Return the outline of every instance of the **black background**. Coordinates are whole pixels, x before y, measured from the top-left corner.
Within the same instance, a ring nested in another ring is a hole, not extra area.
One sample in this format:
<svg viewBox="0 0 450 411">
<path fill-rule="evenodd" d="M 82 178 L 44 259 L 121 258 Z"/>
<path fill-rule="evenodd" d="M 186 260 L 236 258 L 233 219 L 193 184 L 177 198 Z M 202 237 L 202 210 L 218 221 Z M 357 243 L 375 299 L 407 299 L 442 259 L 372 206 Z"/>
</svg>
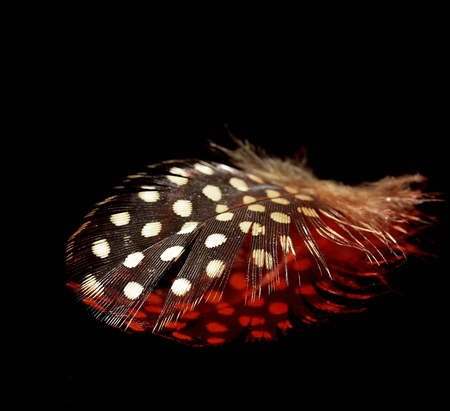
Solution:
<svg viewBox="0 0 450 411">
<path fill-rule="evenodd" d="M 319 177 L 353 184 L 416 171 L 430 178 L 426 190 L 440 192 L 448 191 L 447 111 L 441 99 L 444 95 L 443 68 L 439 50 L 415 39 L 407 48 L 395 44 L 388 50 L 378 46 L 330 44 L 327 50 L 299 61 L 298 49 L 266 51 L 248 44 L 252 57 L 244 50 L 240 56 L 224 55 L 222 45 L 194 54 L 189 44 L 183 44 L 167 55 L 147 49 L 131 49 L 117 41 L 94 40 L 79 47 L 75 37 L 30 58 L 37 69 L 28 74 L 21 101 L 26 106 L 13 134 L 21 161 L 10 173 L 15 177 L 18 168 L 26 174 L 17 186 L 24 197 L 19 243 L 26 234 L 31 251 L 12 293 L 16 309 L 7 315 L 9 328 L 12 322 L 14 375 L 33 403 L 84 406 L 93 402 L 152 407 L 154 402 L 211 407 L 230 403 L 256 406 L 272 399 L 287 405 L 307 398 L 319 406 L 330 400 L 335 404 L 369 403 L 389 401 L 401 404 L 421 398 L 430 402 L 443 397 L 448 387 L 449 355 L 448 204 L 442 203 L 425 204 L 424 209 L 439 218 L 439 223 L 424 232 L 424 248 L 438 256 L 411 260 L 392 275 L 392 283 L 399 292 L 379 298 L 364 314 L 343 316 L 319 327 L 305 327 L 276 342 L 245 344 L 238 342 L 215 348 L 192 348 L 155 336 L 127 335 L 98 323 L 75 304 L 65 286 L 64 248 L 67 238 L 76 230 L 85 214 L 128 174 L 144 170 L 146 165 L 163 160 L 194 157 L 222 161 L 204 145 L 208 139 L 233 148 L 224 126 L 225 121 L 234 134 L 264 147 L 273 154 L 288 156 L 305 146 L 311 166 Z M 276 60 L 275 69 L 268 69 L 267 62 Z"/>
</svg>

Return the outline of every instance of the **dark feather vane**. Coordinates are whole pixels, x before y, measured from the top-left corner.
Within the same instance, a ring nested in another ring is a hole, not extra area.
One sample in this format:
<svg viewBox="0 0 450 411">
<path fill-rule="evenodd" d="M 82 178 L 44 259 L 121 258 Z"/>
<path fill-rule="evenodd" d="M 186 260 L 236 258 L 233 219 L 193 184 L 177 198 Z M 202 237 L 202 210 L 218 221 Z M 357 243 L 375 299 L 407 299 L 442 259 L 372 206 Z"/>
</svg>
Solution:
<svg viewBox="0 0 450 411">
<path fill-rule="evenodd" d="M 215 345 L 229 342 L 245 331 L 249 340 L 262 339 L 273 340 L 290 328 L 293 315 L 308 323 L 325 320 L 331 313 L 359 311 L 361 306 L 354 303 L 378 294 L 384 290 L 386 273 L 404 261 L 407 255 L 420 253 L 409 239 L 427 220 L 415 207 L 431 198 L 410 185 L 424 180 L 420 175 L 384 179 L 375 184 L 349 187 L 334 182 L 318 180 L 303 164 L 259 154 L 249 145 L 240 142 L 237 151 L 224 150 L 238 168 L 216 163 L 196 160 L 170 161 L 149 167 L 147 172 L 129 176 L 113 196 L 98 204 L 67 243 L 68 284 L 99 320 L 128 331 L 154 333 L 192 345 Z"/>
</svg>

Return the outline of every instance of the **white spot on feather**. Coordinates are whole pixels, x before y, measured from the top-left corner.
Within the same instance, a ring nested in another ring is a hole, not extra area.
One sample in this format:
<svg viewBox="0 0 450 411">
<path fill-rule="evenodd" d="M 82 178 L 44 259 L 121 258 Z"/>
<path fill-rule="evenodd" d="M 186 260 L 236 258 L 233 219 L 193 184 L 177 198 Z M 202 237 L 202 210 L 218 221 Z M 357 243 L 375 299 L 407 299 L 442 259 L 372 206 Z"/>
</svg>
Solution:
<svg viewBox="0 0 450 411">
<path fill-rule="evenodd" d="M 252 226 L 252 234 L 253 236 L 264 235 L 265 233 L 265 226 L 255 222 Z"/>
<path fill-rule="evenodd" d="M 177 200 L 173 205 L 173 211 L 178 215 L 182 217 L 187 217 L 191 215 L 192 211 L 192 202 L 189 200 Z"/>
<path fill-rule="evenodd" d="M 219 201 L 222 197 L 222 193 L 219 187 L 210 185 L 208 185 L 203 188 L 202 192 L 205 196 L 214 201 Z"/>
<path fill-rule="evenodd" d="M 139 252 L 134 252 L 136 253 L 129 254 L 123 263 L 125 267 L 129 268 L 133 268 L 137 266 L 142 260 L 145 257 L 143 253 Z"/>
<path fill-rule="evenodd" d="M 308 207 L 298 207 L 298 211 L 309 217 L 319 217 L 319 216 L 316 210 L 312 208 Z"/>
<path fill-rule="evenodd" d="M 182 169 L 178 167 L 173 167 L 168 171 L 172 174 L 177 174 L 175 175 L 171 175 L 167 176 L 167 179 L 175 184 L 180 186 L 183 185 L 187 184 L 189 181 L 188 177 L 187 179 L 188 174 Z"/>
<path fill-rule="evenodd" d="M 217 234 L 212 234 L 207 237 L 205 241 L 205 246 L 209 248 L 217 247 L 218 246 L 226 242 L 227 238 L 224 234 L 220 234 L 216 233 Z"/>
<path fill-rule="evenodd" d="M 295 251 L 294 249 L 292 240 L 290 236 L 280 236 L 279 238 L 282 249 L 284 253 L 290 252 L 295 255 Z"/>
<path fill-rule="evenodd" d="M 95 240 L 91 247 L 93 254 L 100 258 L 106 258 L 109 254 L 111 250 L 110 251 L 110 246 L 107 240 L 105 239 Z"/>
<path fill-rule="evenodd" d="M 140 284 L 136 282 L 132 281 L 125 286 L 123 291 L 125 295 L 128 299 L 133 300 L 137 299 L 142 293 L 144 289 L 144 287 Z"/>
<path fill-rule="evenodd" d="M 270 200 L 273 202 L 279 204 L 285 205 L 289 205 L 290 203 L 288 199 L 284 198 L 274 198 Z"/>
<path fill-rule="evenodd" d="M 224 271 L 226 266 L 224 262 L 221 260 L 213 260 L 208 263 L 208 264 L 206 268 L 206 273 L 208 277 L 213 278 L 219 277 Z"/>
<path fill-rule="evenodd" d="M 82 294 L 86 296 L 93 297 L 103 294 L 104 290 L 104 289 L 103 285 L 94 277 L 95 276 L 88 274 L 81 284 L 81 290 Z"/>
<path fill-rule="evenodd" d="M 288 224 L 292 221 L 291 220 L 290 216 L 284 213 L 278 212 L 272 212 L 270 216 L 272 220 L 277 222 L 280 223 Z"/>
<path fill-rule="evenodd" d="M 256 212 L 265 212 L 266 209 L 265 206 L 264 206 L 260 204 L 253 204 L 249 206 L 248 205 L 248 210 Z"/>
<path fill-rule="evenodd" d="M 188 222 L 184 223 L 180 230 L 180 231 L 177 232 L 177 234 L 185 234 L 190 233 L 195 230 L 195 229 L 198 225 L 198 222 Z"/>
<path fill-rule="evenodd" d="M 294 188 L 289 186 L 285 186 L 284 189 L 288 192 L 292 194 L 294 194 L 298 192 L 298 190 Z"/>
<path fill-rule="evenodd" d="M 266 195 L 270 198 L 275 198 L 281 195 L 280 194 L 279 192 L 274 190 L 269 189 L 267 190 L 266 191 Z"/>
<path fill-rule="evenodd" d="M 165 261 L 169 261 L 173 260 L 177 258 L 181 255 L 184 250 L 184 247 L 180 246 L 175 246 L 168 248 L 160 255 L 161 260 Z"/>
<path fill-rule="evenodd" d="M 222 213 L 217 215 L 216 218 L 216 220 L 221 221 L 231 221 L 234 216 L 234 214 L 230 212 L 225 212 L 227 213 Z"/>
<path fill-rule="evenodd" d="M 143 192 L 139 192 L 138 195 L 140 198 L 146 202 L 157 202 L 160 198 L 160 193 L 157 191 L 141 191 Z"/>
<path fill-rule="evenodd" d="M 241 191 L 248 191 L 248 187 L 247 183 L 244 180 L 234 177 L 230 179 L 229 182 L 233 187 Z"/>
<path fill-rule="evenodd" d="M 141 231 L 141 235 L 145 237 L 150 237 L 155 236 L 159 234 L 162 228 L 162 226 L 160 222 L 151 222 L 146 224 L 145 224 Z"/>
<path fill-rule="evenodd" d="M 253 250 L 252 255 L 255 265 L 261 268 L 265 266 L 270 270 L 273 266 L 273 258 L 271 254 L 266 251 L 262 249 L 257 249 Z"/>
<path fill-rule="evenodd" d="M 228 211 L 229 207 L 226 205 L 218 204 L 220 205 L 217 205 L 215 210 L 217 214 L 218 213 L 221 213 L 227 211 Z"/>
<path fill-rule="evenodd" d="M 244 221 L 240 223 L 239 226 L 242 232 L 243 231 L 244 233 L 248 233 L 252 225 L 252 222 L 250 221 Z"/>
<path fill-rule="evenodd" d="M 120 212 L 122 213 L 117 213 L 110 216 L 110 219 L 113 224 L 117 226 L 123 226 L 129 224 L 131 217 L 129 212 Z"/>
<path fill-rule="evenodd" d="M 313 201 L 314 199 L 314 198 L 308 195 L 304 194 L 299 194 L 295 196 L 295 198 L 306 201 Z"/>
<path fill-rule="evenodd" d="M 259 177 L 252 174 L 247 173 L 247 176 L 253 181 L 259 184 L 263 184 L 264 182 L 264 180 Z"/>
<path fill-rule="evenodd" d="M 211 168 L 205 165 L 198 163 L 194 165 L 194 168 L 200 172 L 207 175 L 212 175 L 214 174 L 214 170 Z"/>
<path fill-rule="evenodd" d="M 174 281 L 171 287 L 171 291 L 176 295 L 178 296 L 182 296 L 189 292 L 192 286 L 192 283 L 187 279 L 183 278 L 179 278 Z"/>
<path fill-rule="evenodd" d="M 179 186 L 187 184 L 189 180 L 188 179 L 188 178 L 176 176 L 167 176 L 167 179 L 171 181 L 173 183 Z"/>
</svg>

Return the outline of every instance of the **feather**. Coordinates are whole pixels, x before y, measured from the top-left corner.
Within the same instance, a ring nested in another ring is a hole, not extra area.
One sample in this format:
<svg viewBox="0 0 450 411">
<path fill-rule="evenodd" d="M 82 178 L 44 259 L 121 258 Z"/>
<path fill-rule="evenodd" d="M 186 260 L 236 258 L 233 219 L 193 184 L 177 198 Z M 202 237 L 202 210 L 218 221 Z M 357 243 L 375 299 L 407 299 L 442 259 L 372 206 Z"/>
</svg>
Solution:
<svg viewBox="0 0 450 411">
<path fill-rule="evenodd" d="M 333 181 L 320 180 L 308 169 L 304 158 L 280 159 L 267 154 L 248 143 L 235 139 L 238 146 L 234 151 L 211 143 L 212 148 L 228 156 L 233 167 L 221 163 L 192 160 L 169 161 L 150 166 L 146 172 L 129 176 L 115 194 L 98 204 L 67 243 L 66 261 L 69 286 L 99 320 L 129 332 L 153 333 L 195 346 L 224 344 L 245 333 L 248 340 L 274 340 L 291 328 L 293 317 L 310 324 L 325 321 L 331 314 L 363 310 L 359 302 L 386 290 L 386 273 L 405 261 L 407 256 L 421 253 L 410 238 L 432 220 L 417 209 L 417 205 L 434 198 L 419 189 L 426 179 L 420 175 L 388 177 L 374 183 L 349 186 Z"/>
</svg>

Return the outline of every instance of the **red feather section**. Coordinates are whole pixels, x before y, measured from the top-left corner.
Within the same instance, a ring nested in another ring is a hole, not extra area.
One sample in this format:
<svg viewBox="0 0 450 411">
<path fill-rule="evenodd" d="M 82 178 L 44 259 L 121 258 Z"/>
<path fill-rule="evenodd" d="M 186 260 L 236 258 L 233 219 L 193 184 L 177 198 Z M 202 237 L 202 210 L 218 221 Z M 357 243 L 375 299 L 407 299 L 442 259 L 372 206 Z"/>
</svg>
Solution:
<svg viewBox="0 0 450 411">
<path fill-rule="evenodd" d="M 422 224 L 421 216 L 414 206 L 426 199 L 420 192 L 406 189 L 404 180 L 400 191 L 389 188 L 391 197 L 378 193 L 366 201 L 390 204 L 373 218 L 370 210 L 363 214 L 355 209 L 355 216 L 348 211 L 363 196 L 356 194 L 346 203 L 341 187 L 306 179 L 304 184 L 297 180 L 290 185 L 280 185 L 278 177 L 269 181 L 266 170 L 261 176 L 216 163 L 188 161 L 163 163 L 150 168 L 149 172 L 130 176 L 114 196 L 99 204 L 68 242 L 67 253 L 68 285 L 99 319 L 127 331 L 158 334 L 188 344 L 199 346 L 225 344 L 245 332 L 248 340 L 274 340 L 292 327 L 293 316 L 308 324 L 326 320 L 330 314 L 359 311 L 363 308 L 356 303 L 385 291 L 385 273 L 404 261 L 406 255 L 419 252 L 408 240 Z"/>
</svg>

